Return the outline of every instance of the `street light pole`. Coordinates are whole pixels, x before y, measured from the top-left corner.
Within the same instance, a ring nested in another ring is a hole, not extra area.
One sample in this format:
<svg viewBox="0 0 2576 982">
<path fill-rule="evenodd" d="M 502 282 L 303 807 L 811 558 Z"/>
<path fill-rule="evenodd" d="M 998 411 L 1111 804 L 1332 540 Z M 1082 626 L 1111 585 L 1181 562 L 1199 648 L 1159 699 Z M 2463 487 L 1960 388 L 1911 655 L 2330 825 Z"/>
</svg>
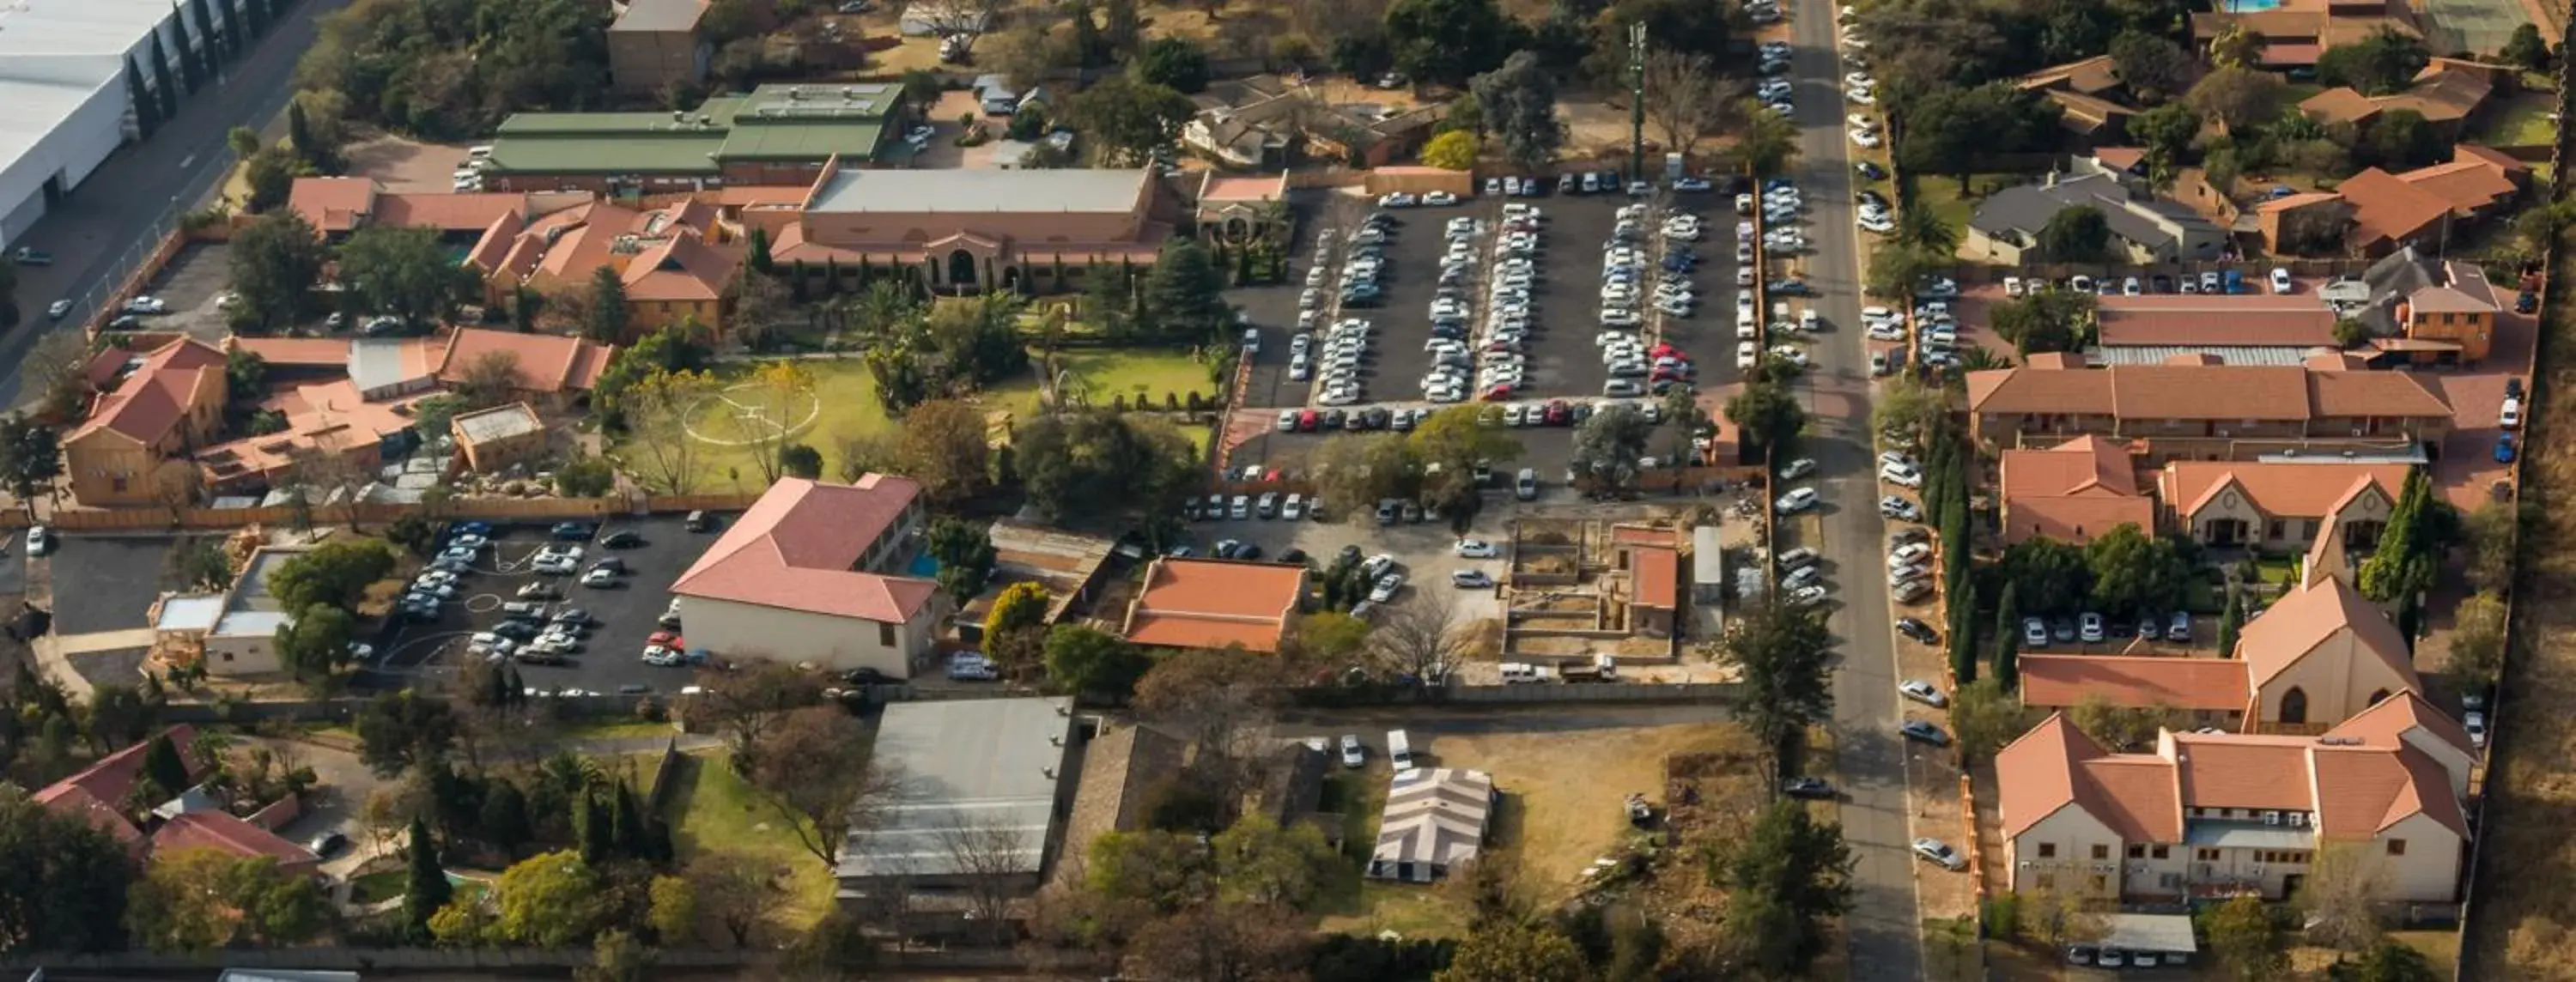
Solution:
<svg viewBox="0 0 2576 982">
<path fill-rule="evenodd" d="M 1645 70 L 1647 27 L 1643 22 L 1630 24 L 1629 43 L 1631 94 L 1631 126 L 1632 148 L 1629 181 L 1644 181 L 1643 134 L 1644 120 L 1643 101 L 1645 97 Z"/>
</svg>

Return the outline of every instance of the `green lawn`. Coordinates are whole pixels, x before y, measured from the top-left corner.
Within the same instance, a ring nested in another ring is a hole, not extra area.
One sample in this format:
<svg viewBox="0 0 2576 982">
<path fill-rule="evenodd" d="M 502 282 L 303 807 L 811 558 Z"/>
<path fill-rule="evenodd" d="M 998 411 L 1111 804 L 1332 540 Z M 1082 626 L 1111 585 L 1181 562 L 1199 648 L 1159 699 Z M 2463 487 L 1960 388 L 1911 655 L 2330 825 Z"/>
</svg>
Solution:
<svg viewBox="0 0 2576 982">
<path fill-rule="evenodd" d="M 1971 175 L 1968 188 L 1974 194 L 1963 194 L 1959 181 L 1954 176 L 1912 175 L 1913 203 L 1926 207 L 1963 236 L 1979 199 L 2001 188 L 2026 181 L 2027 175 L 1998 173 Z"/>
<path fill-rule="evenodd" d="M 367 905 L 401 897 L 407 888 L 407 872 L 400 867 L 357 876 L 351 882 L 350 903 L 358 905 Z"/>
<path fill-rule="evenodd" d="M 633 720 L 611 720 L 588 721 L 570 726 L 563 733 L 561 739 L 569 741 L 624 739 L 673 736 L 676 732 L 671 723 L 656 723 Z"/>
<path fill-rule="evenodd" d="M 687 755 L 673 773 L 674 789 L 664 813 L 673 823 L 675 842 L 681 861 L 709 852 L 745 854 L 770 863 L 788 876 L 795 899 L 781 911 L 779 927 L 791 931 L 802 930 L 822 918 L 833 901 L 836 883 L 828 870 L 801 844 L 778 811 L 763 800 L 730 768 L 724 755 Z"/>
<path fill-rule="evenodd" d="M 875 380 L 860 358 L 802 361 L 817 382 L 813 404 L 788 407 L 789 424 L 797 427 L 794 439 L 821 452 L 826 477 L 837 477 L 845 440 L 889 434 L 897 425 L 882 409 Z M 1205 365 L 1187 353 L 1163 349 L 1085 348 L 1060 352 L 1058 365 L 1101 406 L 1124 394 L 1132 404 L 1141 396 L 1160 406 L 1167 392 L 1186 403 L 1190 391 L 1212 399 L 1217 390 Z M 711 400 L 691 424 L 701 438 L 696 455 L 699 492 L 751 491 L 759 488 L 762 471 L 750 447 L 725 445 L 743 440 L 729 422 L 733 407 Z M 1033 417 L 1041 403 L 1035 370 L 978 394 L 977 402 L 1016 421 Z M 720 382 L 727 384 L 748 374 L 752 365 L 731 362 L 717 370 Z M 1202 449 L 1210 436 L 1202 427 L 1184 429 Z M 622 445 L 612 450 L 633 459 Z"/>
<path fill-rule="evenodd" d="M 2489 110 L 2473 135 L 2476 142 L 2495 147 L 2548 145 L 2554 140 L 2557 123 L 2547 117 L 2556 108 L 2552 93 L 2536 92 L 2520 94 Z"/>
<path fill-rule="evenodd" d="M 1318 926 L 1319 931 L 1367 934 L 1390 930 L 1406 937 L 1465 937 L 1472 911 L 1459 901 L 1457 892 L 1436 884 L 1416 884 L 1367 879 L 1362 875 L 1375 842 L 1377 822 L 1388 786 L 1381 772 L 1369 771 L 1328 775 L 1320 808 L 1342 814 L 1345 863 L 1317 906 L 1323 916 Z"/>
</svg>

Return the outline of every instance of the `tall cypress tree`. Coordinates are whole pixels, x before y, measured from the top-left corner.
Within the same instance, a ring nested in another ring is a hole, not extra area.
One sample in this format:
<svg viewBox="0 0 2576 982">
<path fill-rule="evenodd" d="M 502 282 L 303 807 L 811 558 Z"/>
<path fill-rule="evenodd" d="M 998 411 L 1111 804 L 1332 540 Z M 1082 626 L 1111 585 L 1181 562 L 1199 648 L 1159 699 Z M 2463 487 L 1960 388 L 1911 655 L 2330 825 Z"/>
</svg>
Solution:
<svg viewBox="0 0 2576 982">
<path fill-rule="evenodd" d="M 766 275 L 774 272 L 774 262 L 767 232 L 761 227 L 755 225 L 749 232 L 746 262 L 754 271 Z"/>
<path fill-rule="evenodd" d="M 189 0 L 189 14 L 198 37 L 202 58 L 201 63 L 210 82 L 224 59 L 223 40 L 217 29 L 206 0 Z"/>
<path fill-rule="evenodd" d="M 185 94 L 194 94 L 203 84 L 207 76 L 203 64 L 199 59 L 199 46 L 190 43 L 188 27 L 184 24 L 179 5 L 174 1 L 172 5 L 173 16 L 170 22 L 173 35 L 178 46 L 176 62 Z"/>
<path fill-rule="evenodd" d="M 167 732 L 153 738 L 146 751 L 144 762 L 144 774 L 166 793 L 175 796 L 188 788 L 188 769 Z"/>
<path fill-rule="evenodd" d="M 248 29 L 246 33 L 254 37 L 265 36 L 270 26 L 269 12 L 266 0 L 234 0 L 236 7 Z"/>
<path fill-rule="evenodd" d="M 416 938 L 425 939 L 429 936 L 428 925 L 430 917 L 450 901 L 453 891 L 438 857 L 425 820 L 416 816 L 409 827 L 406 889 L 403 901 L 404 921 Z"/>
<path fill-rule="evenodd" d="M 2017 688 L 2017 663 L 2018 645 L 2021 638 L 2017 605 L 2017 585 L 2007 581 L 2000 596 L 1995 625 L 1993 665 L 1994 676 L 2004 690 L 2010 692 Z"/>
<path fill-rule="evenodd" d="M 130 52 L 125 58 L 124 76 L 129 100 L 134 109 L 141 138 L 148 139 L 157 129 L 162 117 L 157 99 L 149 98 L 141 80 L 141 72 L 133 56 Z"/>
<path fill-rule="evenodd" d="M 317 163 L 319 159 L 306 114 L 300 101 L 290 100 L 287 115 L 290 146 L 299 158 L 308 163 Z"/>
<path fill-rule="evenodd" d="M 159 31 L 155 30 L 152 35 L 149 58 L 153 71 L 155 88 L 159 105 L 159 118 L 165 120 L 175 117 L 180 79 L 174 72 Z"/>
<path fill-rule="evenodd" d="M 1973 583 L 1968 583 L 1949 595 L 1949 651 L 1956 686 L 1964 687 L 1974 682 L 1977 676 L 1977 664 L 1974 634 L 1976 599 Z"/>
<path fill-rule="evenodd" d="M 2241 591 L 2230 586 L 2218 629 L 2218 650 L 2221 657 L 2234 657 L 2234 648 L 2244 617 L 2244 605 Z"/>
</svg>

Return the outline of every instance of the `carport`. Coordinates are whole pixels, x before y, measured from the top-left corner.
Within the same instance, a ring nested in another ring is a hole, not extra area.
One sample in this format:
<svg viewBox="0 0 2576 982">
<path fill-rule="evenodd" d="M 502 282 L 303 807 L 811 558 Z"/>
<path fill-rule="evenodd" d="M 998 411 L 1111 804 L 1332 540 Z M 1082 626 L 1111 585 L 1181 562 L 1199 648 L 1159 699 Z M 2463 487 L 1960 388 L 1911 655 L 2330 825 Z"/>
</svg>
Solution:
<svg viewBox="0 0 2576 982">
<path fill-rule="evenodd" d="M 2114 913 L 2106 917 L 2107 932 L 2098 945 L 2100 949 L 2153 954 L 2165 965 L 2185 964 L 2197 952 L 2191 918 L 2180 914 Z"/>
</svg>

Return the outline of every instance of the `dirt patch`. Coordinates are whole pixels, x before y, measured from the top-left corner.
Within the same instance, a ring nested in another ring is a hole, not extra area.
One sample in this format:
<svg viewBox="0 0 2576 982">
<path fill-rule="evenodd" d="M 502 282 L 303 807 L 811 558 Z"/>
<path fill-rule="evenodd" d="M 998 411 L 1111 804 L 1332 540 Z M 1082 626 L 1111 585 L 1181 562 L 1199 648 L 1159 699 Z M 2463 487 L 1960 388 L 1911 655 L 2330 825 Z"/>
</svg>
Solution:
<svg viewBox="0 0 2576 982">
<path fill-rule="evenodd" d="M 1520 822 L 1509 847 L 1518 850 L 1527 883 L 1551 901 L 1573 895 L 1583 871 L 1633 833 L 1621 804 L 1628 793 L 1642 793 L 1662 804 L 1666 783 L 1666 759 L 1673 754 L 1729 754 L 1741 732 L 1721 724 L 1520 733 L 1438 735 L 1428 749 L 1440 765 L 1491 771 L 1504 795 L 1519 799 Z M 1703 790 L 1701 809 L 1731 799 Z"/>
<path fill-rule="evenodd" d="M 349 175 L 373 178 L 388 193 L 440 193 L 454 190 L 453 175 L 457 165 L 466 159 L 465 147 L 424 143 L 395 136 L 381 136 L 348 146 L 345 151 Z"/>
</svg>

